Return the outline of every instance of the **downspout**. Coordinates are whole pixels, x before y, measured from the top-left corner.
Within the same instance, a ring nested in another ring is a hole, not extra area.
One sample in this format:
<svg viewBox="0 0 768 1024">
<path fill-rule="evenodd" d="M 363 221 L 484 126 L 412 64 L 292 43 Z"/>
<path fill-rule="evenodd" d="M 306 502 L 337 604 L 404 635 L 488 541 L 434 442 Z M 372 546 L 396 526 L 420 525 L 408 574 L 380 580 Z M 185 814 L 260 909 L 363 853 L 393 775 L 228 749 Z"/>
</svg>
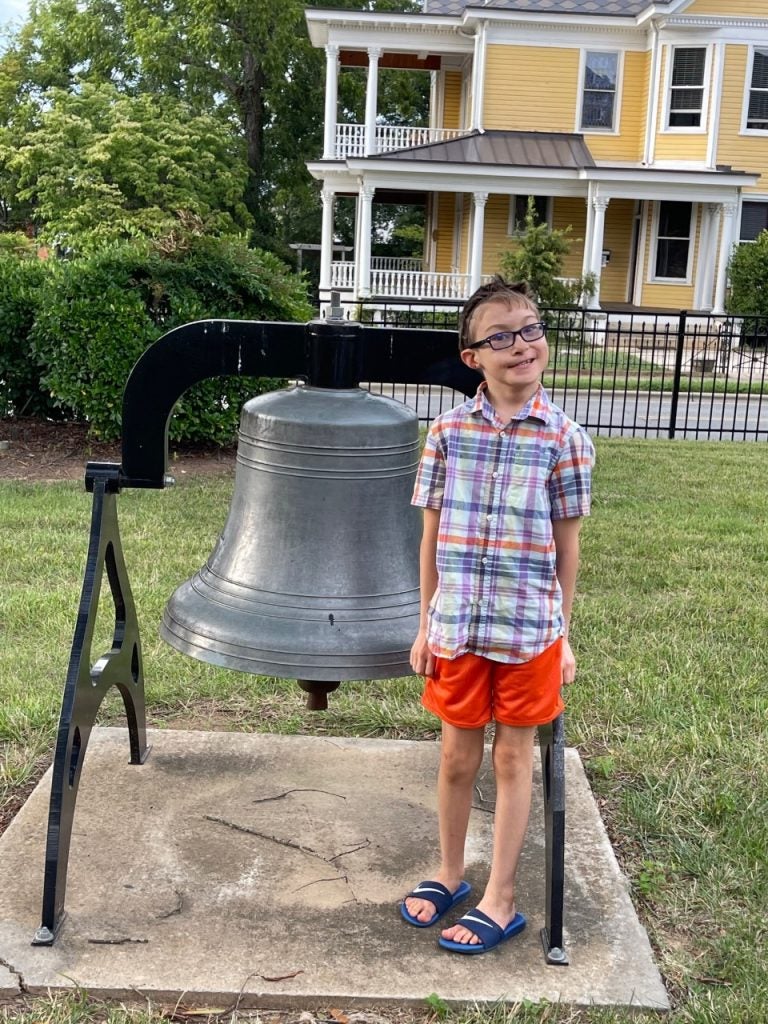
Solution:
<svg viewBox="0 0 768 1024">
<path fill-rule="evenodd" d="M 707 158 L 707 166 L 711 169 L 716 168 L 722 101 L 722 90 L 724 67 L 724 47 L 722 43 L 716 43 L 714 49 L 714 56 L 710 105 L 710 123 Z"/>
<path fill-rule="evenodd" d="M 484 21 L 478 28 L 475 34 L 475 42 L 473 60 L 472 93 L 472 119 L 471 128 L 476 131 L 483 132 L 483 113 L 486 49 L 486 24 Z"/>
<path fill-rule="evenodd" d="M 658 79 L 660 61 L 659 56 L 659 29 L 656 21 L 651 21 L 651 27 L 653 38 L 651 57 L 651 66 L 649 76 L 649 89 L 652 93 L 648 107 L 645 145 L 643 159 L 644 165 L 649 166 L 653 164 L 655 156 L 655 138 L 658 115 L 661 84 Z"/>
</svg>

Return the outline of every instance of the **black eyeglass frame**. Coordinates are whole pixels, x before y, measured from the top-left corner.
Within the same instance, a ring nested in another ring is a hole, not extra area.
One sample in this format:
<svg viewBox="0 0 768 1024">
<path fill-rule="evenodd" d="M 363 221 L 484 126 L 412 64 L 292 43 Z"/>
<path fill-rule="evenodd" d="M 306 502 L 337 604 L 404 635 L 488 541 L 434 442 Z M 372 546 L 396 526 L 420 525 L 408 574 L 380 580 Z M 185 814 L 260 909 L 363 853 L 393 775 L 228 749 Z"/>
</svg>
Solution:
<svg viewBox="0 0 768 1024">
<path fill-rule="evenodd" d="M 477 349 L 486 345 L 497 351 L 505 349 L 513 346 L 517 337 L 521 336 L 526 343 L 532 343 L 542 339 L 546 333 L 546 324 L 543 322 L 537 322 L 529 324 L 518 330 L 503 331 L 497 332 L 486 338 L 467 346 L 468 349 Z M 493 338 L 507 338 L 511 337 L 512 341 L 508 344 L 498 346 L 493 344 Z M 535 328 L 540 330 L 535 338 L 526 338 L 524 332 L 532 330 L 530 329 Z"/>
</svg>

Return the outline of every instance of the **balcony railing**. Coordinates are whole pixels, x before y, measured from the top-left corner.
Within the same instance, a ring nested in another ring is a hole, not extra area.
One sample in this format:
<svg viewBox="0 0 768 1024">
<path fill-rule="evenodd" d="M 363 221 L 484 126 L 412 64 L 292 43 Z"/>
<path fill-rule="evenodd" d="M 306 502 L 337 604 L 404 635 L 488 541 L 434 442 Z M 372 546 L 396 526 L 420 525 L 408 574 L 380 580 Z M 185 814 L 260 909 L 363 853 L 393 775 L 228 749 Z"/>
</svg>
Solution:
<svg viewBox="0 0 768 1024">
<path fill-rule="evenodd" d="M 422 127 L 400 126 L 376 126 L 374 138 L 375 153 L 383 153 L 453 139 L 468 134 L 468 130 L 456 129 L 438 129 Z M 360 157 L 365 155 L 365 124 L 338 123 L 336 127 L 336 136 L 335 157 L 339 159 L 347 157 Z"/>
</svg>

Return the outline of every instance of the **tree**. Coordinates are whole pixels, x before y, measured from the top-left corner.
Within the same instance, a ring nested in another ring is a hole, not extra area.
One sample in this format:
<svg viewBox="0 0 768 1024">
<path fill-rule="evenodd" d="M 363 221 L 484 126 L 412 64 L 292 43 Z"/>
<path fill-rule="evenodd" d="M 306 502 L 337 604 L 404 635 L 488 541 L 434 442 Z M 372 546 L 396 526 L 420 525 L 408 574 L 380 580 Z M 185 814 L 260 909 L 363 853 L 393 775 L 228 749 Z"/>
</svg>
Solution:
<svg viewBox="0 0 768 1024">
<path fill-rule="evenodd" d="M 41 240 L 80 247 L 120 237 L 161 234 L 180 215 L 201 217 L 212 233 L 231 233 L 248 226 L 249 218 L 242 201 L 246 172 L 238 139 L 218 120 L 207 114 L 193 113 L 183 101 L 166 96 L 120 94 L 113 85 L 84 83 L 75 92 L 53 87 L 43 94 L 43 107 L 35 122 L 9 152 L 12 130 L 0 135 L 0 157 L 4 166 L 16 176 L 17 197 L 30 203 Z"/>
<path fill-rule="evenodd" d="M 319 235 L 319 204 L 303 164 L 319 153 L 322 139 L 324 55 L 308 43 L 301 0 L 152 0 L 34 0 L 29 18 L 0 60 L 0 124 L 18 126 L 18 109 L 27 101 L 38 108 L 51 87 L 75 92 L 82 83 L 111 83 L 120 93 L 161 96 L 183 101 L 193 113 L 215 116 L 242 140 L 248 173 L 244 201 L 255 223 L 254 240 L 286 253 L 288 240 L 295 240 L 296 225 L 307 224 L 303 234 Z M 425 109 L 425 84 L 428 75 L 404 73 L 382 75 L 381 110 L 386 111 L 403 101 Z M 319 0 L 316 6 L 376 10 L 419 10 L 414 0 Z M 406 85 L 409 79 L 419 84 L 415 92 Z"/>
<path fill-rule="evenodd" d="M 551 229 L 547 223 L 537 218 L 534 197 L 529 195 L 523 230 L 517 247 L 501 255 L 500 266 L 505 276 L 512 280 L 527 282 L 541 306 L 552 307 L 571 306 L 580 302 L 583 295 L 593 294 L 594 289 L 594 279 L 589 275 L 570 284 L 558 279 L 562 276 L 563 261 L 570 251 L 568 236 L 570 229 Z"/>
</svg>

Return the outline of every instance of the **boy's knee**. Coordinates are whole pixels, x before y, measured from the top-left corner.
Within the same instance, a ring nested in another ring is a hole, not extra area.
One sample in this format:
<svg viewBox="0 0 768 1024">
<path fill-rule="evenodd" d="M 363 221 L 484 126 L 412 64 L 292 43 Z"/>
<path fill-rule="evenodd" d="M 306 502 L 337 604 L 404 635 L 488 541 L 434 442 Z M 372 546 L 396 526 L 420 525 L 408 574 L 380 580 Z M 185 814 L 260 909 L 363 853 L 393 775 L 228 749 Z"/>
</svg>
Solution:
<svg viewBox="0 0 768 1024">
<path fill-rule="evenodd" d="M 532 772 L 533 756 L 532 745 L 498 743 L 494 744 L 492 755 L 494 771 L 497 778 L 512 778 L 519 779 L 530 776 Z"/>
<path fill-rule="evenodd" d="M 482 762 L 483 751 L 482 746 L 477 750 L 449 748 L 442 747 L 440 769 L 446 781 L 460 781 L 470 778 L 474 779 Z"/>
</svg>

